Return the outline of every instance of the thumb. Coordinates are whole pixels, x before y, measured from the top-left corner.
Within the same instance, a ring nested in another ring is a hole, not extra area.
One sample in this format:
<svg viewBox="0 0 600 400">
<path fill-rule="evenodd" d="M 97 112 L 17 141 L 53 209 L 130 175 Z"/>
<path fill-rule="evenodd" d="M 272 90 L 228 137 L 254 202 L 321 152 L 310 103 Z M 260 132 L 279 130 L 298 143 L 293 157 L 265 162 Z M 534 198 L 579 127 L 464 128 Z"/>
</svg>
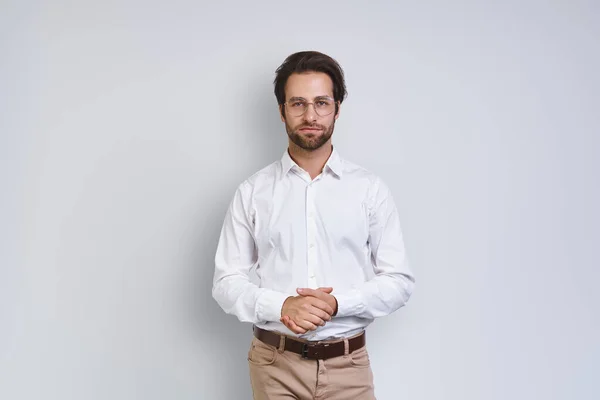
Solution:
<svg viewBox="0 0 600 400">
<path fill-rule="evenodd" d="M 319 290 L 326 293 L 330 294 L 333 290 L 333 288 L 331 287 L 321 287 L 317 289 Z"/>
</svg>

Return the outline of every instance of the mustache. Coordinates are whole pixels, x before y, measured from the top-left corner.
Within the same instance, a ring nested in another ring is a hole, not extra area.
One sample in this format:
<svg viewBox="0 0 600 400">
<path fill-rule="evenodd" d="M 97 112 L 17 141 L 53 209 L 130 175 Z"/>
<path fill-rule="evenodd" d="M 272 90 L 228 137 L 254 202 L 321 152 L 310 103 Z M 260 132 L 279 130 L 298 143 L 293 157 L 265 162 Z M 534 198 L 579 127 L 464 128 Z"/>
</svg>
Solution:
<svg viewBox="0 0 600 400">
<path fill-rule="evenodd" d="M 325 130 L 325 127 L 321 125 L 310 125 L 304 124 L 299 126 L 295 129 L 298 130 L 307 128 L 310 129 L 316 129 Z"/>
</svg>

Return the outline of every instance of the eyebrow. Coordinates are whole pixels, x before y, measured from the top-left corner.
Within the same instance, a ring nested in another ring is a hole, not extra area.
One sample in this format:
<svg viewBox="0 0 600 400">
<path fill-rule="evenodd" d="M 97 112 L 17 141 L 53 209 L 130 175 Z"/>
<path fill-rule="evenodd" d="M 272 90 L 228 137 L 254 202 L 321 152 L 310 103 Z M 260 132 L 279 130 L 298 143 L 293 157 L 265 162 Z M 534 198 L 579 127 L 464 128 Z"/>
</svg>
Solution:
<svg viewBox="0 0 600 400">
<path fill-rule="evenodd" d="M 333 99 L 333 98 L 327 95 L 325 95 L 315 96 L 314 100 L 325 99 Z M 302 97 L 292 97 L 287 101 L 306 101 L 306 99 Z"/>
</svg>

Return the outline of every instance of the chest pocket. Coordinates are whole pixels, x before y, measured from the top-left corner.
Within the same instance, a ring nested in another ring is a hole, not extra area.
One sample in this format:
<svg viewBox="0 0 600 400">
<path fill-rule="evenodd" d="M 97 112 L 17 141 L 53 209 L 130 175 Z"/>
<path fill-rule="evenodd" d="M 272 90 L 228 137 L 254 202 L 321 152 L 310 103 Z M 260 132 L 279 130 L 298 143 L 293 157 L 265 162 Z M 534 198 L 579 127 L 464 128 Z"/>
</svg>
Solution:
<svg viewBox="0 0 600 400">
<path fill-rule="evenodd" d="M 366 243 L 368 239 L 368 215 L 366 205 L 358 200 L 350 200 L 337 203 L 329 202 L 322 208 L 321 217 L 325 233 L 337 246 L 346 247 L 360 247 Z"/>
</svg>

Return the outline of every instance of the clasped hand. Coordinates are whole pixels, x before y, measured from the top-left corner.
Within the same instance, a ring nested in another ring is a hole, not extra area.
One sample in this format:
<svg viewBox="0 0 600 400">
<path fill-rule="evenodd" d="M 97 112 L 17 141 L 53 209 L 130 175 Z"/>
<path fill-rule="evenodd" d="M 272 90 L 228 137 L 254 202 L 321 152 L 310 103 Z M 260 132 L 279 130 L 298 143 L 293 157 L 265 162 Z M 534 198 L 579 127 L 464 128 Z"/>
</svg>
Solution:
<svg viewBox="0 0 600 400">
<path fill-rule="evenodd" d="M 292 331 L 298 334 L 303 334 L 310 330 L 315 330 L 318 326 L 322 326 L 332 318 L 337 312 L 337 300 L 331 293 L 334 289 L 330 287 L 322 287 L 317 289 L 301 288 L 297 289 L 298 296 L 288 297 L 284 303 L 281 312 L 281 317 L 280 321 Z"/>
</svg>

